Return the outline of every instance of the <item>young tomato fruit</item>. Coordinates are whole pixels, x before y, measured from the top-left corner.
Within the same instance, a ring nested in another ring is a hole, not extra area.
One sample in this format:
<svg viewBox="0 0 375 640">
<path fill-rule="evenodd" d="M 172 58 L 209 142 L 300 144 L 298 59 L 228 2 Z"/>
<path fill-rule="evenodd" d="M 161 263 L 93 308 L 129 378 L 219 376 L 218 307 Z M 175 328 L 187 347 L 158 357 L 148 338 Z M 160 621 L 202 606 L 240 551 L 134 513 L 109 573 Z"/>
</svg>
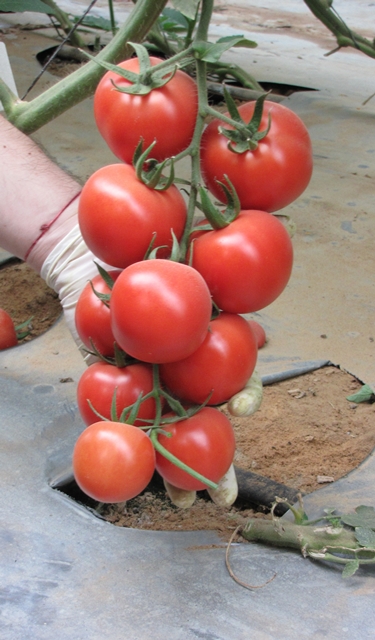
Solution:
<svg viewBox="0 0 375 640">
<path fill-rule="evenodd" d="M 257 344 L 258 349 L 260 349 L 264 346 L 267 341 L 267 338 L 266 333 L 264 329 L 257 321 L 253 320 L 248 320 L 248 323 L 254 334 Z"/>
<path fill-rule="evenodd" d="M 306 188 L 311 178 L 313 165 L 311 141 L 307 129 L 301 119 L 293 112 L 283 105 L 265 101 L 259 132 L 267 129 L 269 115 L 271 119 L 271 126 L 264 138 L 259 141 L 255 149 L 237 153 L 228 148 L 228 139 L 219 131 L 219 127 L 232 128 L 216 118 L 208 125 L 202 137 L 201 146 L 201 168 L 204 181 L 209 190 L 222 202 L 226 201 L 224 192 L 217 181 L 224 182 L 226 175 L 232 183 L 240 200 L 242 209 L 258 209 L 271 212 L 281 209 L 295 200 Z M 254 113 L 255 101 L 241 105 L 238 110 L 244 122 L 248 123 Z"/>
<path fill-rule="evenodd" d="M 84 345 L 88 350 L 92 350 L 92 343 L 97 351 L 104 356 L 111 357 L 114 355 L 114 344 L 115 340 L 111 329 L 109 304 L 105 304 L 95 292 L 106 295 L 110 295 L 111 290 L 100 274 L 88 282 L 82 291 L 77 302 L 75 313 L 75 323 L 78 334 Z M 109 274 L 114 281 L 122 271 L 110 271 Z"/>
<path fill-rule="evenodd" d="M 281 222 L 273 215 L 263 211 L 242 211 L 234 221 L 222 229 L 199 233 L 192 244 L 192 265 L 203 277 L 207 283 L 213 298 L 219 308 L 230 313 L 241 314 L 255 312 L 269 305 L 282 293 L 290 278 L 293 262 L 293 249 L 290 237 Z"/>
<path fill-rule="evenodd" d="M 211 407 L 205 407 L 193 416 L 175 423 L 163 425 L 163 429 L 171 434 L 171 438 L 162 434 L 158 434 L 158 441 L 165 449 L 191 468 L 208 479 L 216 483 L 225 475 L 233 461 L 235 449 L 235 439 L 232 426 L 228 418 L 220 411 Z M 176 487 L 190 491 L 206 489 L 206 485 L 193 477 L 187 472 L 179 468 L 157 451 L 156 456 L 156 468 L 159 474 L 171 484 Z"/>
<path fill-rule="evenodd" d="M 182 400 L 198 404 L 204 403 L 212 392 L 208 405 L 214 405 L 226 402 L 244 387 L 254 370 L 257 359 L 257 344 L 254 334 L 246 320 L 241 316 L 222 312 L 219 317 L 211 321 L 205 340 L 202 344 L 194 353 L 184 360 L 163 364 L 160 368 L 161 378 L 172 393 L 176 395 Z"/>
<path fill-rule="evenodd" d="M 184 264 L 162 259 L 151 259 L 133 264 L 123 271 L 116 281 L 112 291 L 111 305 L 112 330 L 117 342 L 124 351 L 134 358 L 150 363 L 161 363 L 174 361 L 187 357 L 201 345 L 206 336 L 211 314 L 211 297 L 207 286 L 201 275 L 194 269 Z"/>
<path fill-rule="evenodd" d="M 18 343 L 17 335 L 13 321 L 9 314 L 4 310 L 0 308 L 0 351 L 17 345 Z"/>
<path fill-rule="evenodd" d="M 91 425 L 82 432 L 75 445 L 73 453 L 73 472 L 78 486 L 90 497 L 100 502 L 111 503 L 121 502 L 131 499 L 143 491 L 150 481 L 155 469 L 155 454 L 153 446 L 149 438 L 143 431 L 132 425 L 115 422 L 99 422 Z"/>
<path fill-rule="evenodd" d="M 169 256 L 172 243 L 172 230 L 178 240 L 182 235 L 186 220 L 186 204 L 179 190 L 173 184 L 163 192 L 149 188 L 138 179 L 132 165 L 116 164 L 102 167 L 91 176 L 85 184 L 80 197 L 78 219 L 83 238 L 90 250 L 99 258 L 111 266 L 123 268 L 143 259 L 152 241 L 154 247 L 167 246 L 157 254 L 161 258 Z"/>
<path fill-rule="evenodd" d="M 136 402 L 140 394 L 144 396 L 153 390 L 153 378 L 151 366 L 143 364 L 133 364 L 120 368 L 105 362 L 96 362 L 88 367 L 81 376 L 77 388 L 77 401 L 80 414 L 86 425 L 98 422 L 101 418 L 90 408 L 90 403 L 99 414 L 108 420 L 112 420 L 111 409 L 114 394 L 116 391 L 116 410 L 118 419 L 123 410 Z M 154 398 L 150 398 L 141 403 L 135 425 L 145 425 L 144 420 L 154 420 L 156 412 L 156 407 Z"/>
<path fill-rule="evenodd" d="M 169 82 L 145 95 L 133 95 L 116 89 L 130 87 L 132 83 L 113 71 L 107 72 L 98 84 L 94 98 L 94 115 L 99 131 L 113 153 L 127 164 L 132 162 L 134 151 L 142 137 L 145 149 L 156 140 L 156 144 L 152 151 L 152 157 L 159 161 L 175 155 L 184 150 L 190 143 L 193 135 L 198 108 L 196 83 L 183 71 L 177 70 Z M 137 73 L 139 72 L 139 63 L 136 57 L 118 64 L 122 68 Z M 151 57 L 151 65 L 154 66 L 162 60 Z"/>
</svg>

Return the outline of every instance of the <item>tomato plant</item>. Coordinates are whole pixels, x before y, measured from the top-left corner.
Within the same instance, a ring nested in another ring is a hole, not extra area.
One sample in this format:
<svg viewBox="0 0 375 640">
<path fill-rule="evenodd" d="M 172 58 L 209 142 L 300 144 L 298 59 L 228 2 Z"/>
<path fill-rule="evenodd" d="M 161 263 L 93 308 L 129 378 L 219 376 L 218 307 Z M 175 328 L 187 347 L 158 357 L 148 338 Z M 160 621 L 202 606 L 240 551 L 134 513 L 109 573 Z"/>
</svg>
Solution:
<svg viewBox="0 0 375 640">
<path fill-rule="evenodd" d="M 118 418 L 124 409 L 136 402 L 140 394 L 144 396 L 153 390 L 153 378 L 151 366 L 142 363 L 132 364 L 121 368 L 105 362 L 96 362 L 88 367 L 81 376 L 77 388 L 77 401 L 80 414 L 86 426 L 100 420 L 96 413 L 90 408 L 90 403 L 97 412 L 107 420 L 111 420 L 111 409 L 113 397 L 116 391 L 116 409 Z M 145 424 L 143 420 L 153 420 L 156 412 L 155 401 L 152 397 L 141 403 L 135 425 Z"/>
<path fill-rule="evenodd" d="M 87 283 L 80 295 L 76 306 L 75 315 L 75 323 L 78 334 L 84 345 L 88 350 L 92 350 L 92 343 L 97 351 L 104 356 L 111 357 L 114 355 L 114 338 L 111 327 L 109 303 L 104 302 L 97 293 L 110 296 L 111 289 L 99 273 L 92 281 Z M 110 271 L 109 275 L 114 281 L 122 271 Z"/>
<path fill-rule="evenodd" d="M 205 407 L 193 416 L 169 425 L 163 425 L 163 429 L 172 436 L 158 434 L 158 442 L 170 453 L 187 465 L 213 482 L 218 482 L 228 470 L 233 460 L 235 449 L 235 439 L 232 426 L 228 418 L 220 411 L 211 407 Z M 163 478 L 176 487 L 187 490 L 201 490 L 207 488 L 204 484 L 191 476 L 185 471 L 179 468 L 157 451 L 156 456 L 156 469 Z"/>
<path fill-rule="evenodd" d="M 79 223 L 82 235 L 89 248 L 96 256 L 111 266 L 123 268 L 143 259 L 152 241 L 154 247 L 167 246 L 157 254 L 161 258 L 169 255 L 172 244 L 172 230 L 178 240 L 182 235 L 186 220 L 186 204 L 179 190 L 173 185 L 162 192 L 148 187 L 139 180 L 133 167 L 125 164 L 115 164 L 102 167 L 91 176 L 84 185 L 79 202 Z"/>
<path fill-rule="evenodd" d="M 271 120 L 270 128 L 265 137 L 257 142 L 256 148 L 239 153 L 231 150 L 228 140 L 220 131 L 219 127 L 234 129 L 229 125 L 224 124 L 218 119 L 214 119 L 207 127 L 201 139 L 201 169 L 205 183 L 210 191 L 222 202 L 226 202 L 225 193 L 217 181 L 224 182 L 227 175 L 236 190 L 242 209 L 258 209 L 271 212 L 281 209 L 295 200 L 306 188 L 310 180 L 313 166 L 311 141 L 307 130 L 301 119 L 293 112 L 281 104 L 265 101 L 259 130 L 267 130 L 269 115 Z M 247 103 L 239 107 L 238 111 L 244 122 L 248 123 L 253 115 L 256 101 Z"/>
<path fill-rule="evenodd" d="M 94 96 L 94 115 L 98 129 L 111 150 L 119 159 L 131 164 L 134 152 L 141 138 L 145 141 L 143 146 L 148 147 L 156 140 L 156 144 L 152 151 L 152 157 L 159 161 L 175 155 L 184 150 L 190 143 L 193 135 L 198 108 L 197 91 L 195 81 L 181 70 L 177 70 L 171 80 L 162 87 L 153 89 L 145 95 L 125 93 L 120 90 L 131 87 L 131 82 L 113 71 L 108 71 L 99 83 Z M 117 65 L 124 69 L 138 73 L 139 69 L 139 58 L 132 58 Z M 151 65 L 155 66 L 161 59 L 151 57 Z"/>
<path fill-rule="evenodd" d="M 14 346 L 18 344 L 18 340 L 16 330 L 12 319 L 8 313 L 4 310 L 0 308 L 0 350 L 6 349 Z"/>
<path fill-rule="evenodd" d="M 290 237 L 281 222 L 273 215 L 263 211 L 242 211 L 232 223 L 222 229 L 202 232 L 192 243 L 192 265 L 203 277 L 207 283 L 215 303 L 224 311 L 241 314 L 258 311 L 273 302 L 283 291 L 291 275 L 293 260 L 293 250 Z"/>
<path fill-rule="evenodd" d="M 228 91 L 224 91 L 229 114 L 219 114 L 208 102 L 206 88 L 207 61 L 218 59 L 225 48 L 244 42 L 241 37 L 226 38 L 207 48 L 207 17 L 211 10 L 204 1 L 197 31 L 190 46 L 171 60 L 150 59 L 146 49 L 137 43 L 131 44 L 138 56 L 115 67 L 103 62 L 108 71 L 98 85 L 94 99 L 94 111 L 98 129 L 115 155 L 123 162 L 98 169 L 84 185 L 79 206 L 79 222 L 83 238 L 94 255 L 113 267 L 122 269 L 110 290 L 109 308 L 91 297 L 92 289 L 84 289 L 77 312 L 77 327 L 83 341 L 92 341 L 105 356 L 113 342 L 137 363 L 121 368 L 102 362 L 91 366 L 82 376 L 78 386 L 78 404 L 85 423 L 90 425 L 78 441 L 74 454 L 76 480 L 88 494 L 107 501 L 127 499 L 144 487 L 145 478 L 129 489 L 126 465 L 136 466 L 134 449 L 129 455 L 127 428 L 133 435 L 137 428 L 122 424 L 126 420 L 140 426 L 154 422 L 149 438 L 139 429 L 155 455 L 148 469 L 148 478 L 155 465 L 169 488 L 191 492 L 207 488 L 215 492 L 234 461 L 235 439 L 229 418 L 211 406 L 192 408 L 189 404 L 214 405 L 227 402 L 234 415 L 248 415 L 260 407 L 261 381 L 255 370 L 258 348 L 265 342 L 265 333 L 260 325 L 239 315 L 258 311 L 272 303 L 286 287 L 292 271 L 293 251 L 290 236 L 280 220 L 270 213 L 286 206 L 300 195 L 311 179 L 312 155 L 310 137 L 302 121 L 286 107 L 265 101 L 265 96 L 238 109 Z M 191 180 L 176 178 L 174 162 L 167 159 L 177 155 L 179 160 L 190 155 Z M 196 208 L 206 215 L 202 225 L 191 233 Z M 195 64 L 198 91 L 195 82 L 180 69 Z M 139 415 L 124 416 L 123 408 L 139 407 Z M 207 190 L 227 206 L 217 210 Z M 188 203 L 176 187 L 178 183 L 186 185 Z M 94 284 L 100 292 L 109 293 L 99 278 Z M 204 130 L 206 116 L 218 117 Z M 104 419 L 99 421 L 90 403 Z M 142 471 L 142 457 L 137 460 Z M 83 460 L 82 474 L 78 463 Z"/>
<path fill-rule="evenodd" d="M 161 377 L 171 392 L 183 400 L 201 404 L 206 401 L 210 393 L 212 393 L 208 405 L 214 405 L 228 401 L 230 397 L 242 389 L 248 381 L 254 370 L 257 358 L 257 344 L 254 334 L 246 320 L 240 316 L 226 313 L 221 313 L 217 318 L 211 321 L 205 340 L 202 344 L 193 354 L 182 360 L 161 365 L 160 370 Z"/>
<path fill-rule="evenodd" d="M 115 422 L 97 422 L 86 428 L 79 437 L 75 445 L 73 453 L 73 472 L 78 486 L 90 497 L 100 502 L 112 503 L 126 501 L 138 495 L 149 484 L 155 469 L 155 451 L 149 438 L 143 431 L 132 425 Z"/>
<path fill-rule="evenodd" d="M 122 349 L 131 356 L 140 360 L 151 363 L 159 363 L 175 361 L 187 357 L 199 347 L 206 336 L 211 314 L 211 297 L 207 286 L 201 275 L 194 269 L 184 264 L 162 259 L 152 259 L 133 264 L 123 271 L 116 281 L 112 291 L 111 306 L 112 329 L 116 340 Z"/>
</svg>

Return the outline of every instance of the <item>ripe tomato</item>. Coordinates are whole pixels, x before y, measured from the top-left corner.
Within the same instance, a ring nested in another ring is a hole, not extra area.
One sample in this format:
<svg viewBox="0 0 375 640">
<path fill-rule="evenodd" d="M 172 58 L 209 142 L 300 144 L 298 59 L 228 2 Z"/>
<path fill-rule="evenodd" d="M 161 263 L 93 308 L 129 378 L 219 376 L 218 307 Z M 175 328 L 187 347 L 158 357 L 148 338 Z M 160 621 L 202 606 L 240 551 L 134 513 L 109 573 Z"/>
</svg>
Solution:
<svg viewBox="0 0 375 640">
<path fill-rule="evenodd" d="M 293 202 L 306 188 L 311 178 L 313 165 L 311 141 L 307 129 L 301 119 L 289 109 L 283 105 L 265 101 L 259 131 L 267 129 L 269 113 L 271 118 L 271 127 L 266 136 L 260 140 L 256 149 L 238 153 L 231 151 L 228 147 L 228 139 L 218 131 L 218 127 L 231 128 L 215 118 L 207 127 L 202 137 L 201 146 L 201 168 L 204 181 L 209 190 L 222 202 L 226 201 L 225 194 L 216 181 L 223 182 L 226 174 L 235 188 L 241 204 L 242 209 L 259 209 L 270 212 L 278 210 Z M 244 121 L 248 123 L 253 115 L 255 102 L 242 104 L 238 110 Z"/>
<path fill-rule="evenodd" d="M 17 336 L 14 324 L 12 319 L 8 313 L 4 310 L 0 308 L 0 350 L 6 349 L 14 346 L 18 344 Z"/>
<path fill-rule="evenodd" d="M 258 348 L 259 349 L 263 347 L 267 341 L 266 333 L 264 329 L 257 321 L 253 320 L 248 320 L 248 323 L 252 330 L 256 339 Z"/>
<path fill-rule="evenodd" d="M 115 389 L 116 391 L 116 401 L 117 417 L 120 417 L 122 410 L 136 402 L 140 394 L 144 396 L 153 390 L 153 379 L 151 366 L 143 364 L 133 364 L 122 368 L 103 362 L 96 362 L 88 367 L 82 374 L 77 387 L 77 401 L 80 414 L 86 425 L 98 422 L 100 419 L 90 407 L 88 400 L 97 412 L 111 421 L 111 406 Z M 154 419 L 156 411 L 154 398 L 150 398 L 141 404 L 135 425 L 145 424 L 142 419 Z"/>
<path fill-rule="evenodd" d="M 172 229 L 177 239 L 181 238 L 186 220 L 186 204 L 179 190 L 173 185 L 164 191 L 157 191 L 147 187 L 137 178 L 134 168 L 129 165 L 115 164 L 102 167 L 91 176 L 84 186 L 80 197 L 78 218 L 82 236 L 91 251 L 99 258 L 111 266 L 123 268 L 143 259 L 154 237 L 154 247 L 167 245 L 167 249 L 163 249 L 158 253 L 158 257 L 168 257 L 172 243 Z"/>
<path fill-rule="evenodd" d="M 257 344 L 254 334 L 246 320 L 242 317 L 234 314 L 223 313 L 218 317 L 211 321 L 206 338 L 200 347 L 191 355 L 183 360 L 164 364 L 160 368 L 161 378 L 172 393 L 176 395 L 183 400 L 199 404 L 204 403 L 209 395 L 213 390 L 212 395 L 208 404 L 213 405 L 228 401 L 233 395 L 243 389 L 254 370 L 257 358 Z"/>
<path fill-rule="evenodd" d="M 114 344 L 115 340 L 111 329 L 109 304 L 108 306 L 96 295 L 95 291 L 101 294 L 110 294 L 111 290 L 103 279 L 99 273 L 84 288 L 81 293 L 77 302 L 75 313 L 75 322 L 77 331 L 80 338 L 87 349 L 92 350 L 91 340 L 95 347 L 103 356 L 110 357 L 114 356 Z M 110 271 L 109 274 L 114 281 L 122 271 Z"/>
<path fill-rule="evenodd" d="M 198 109 L 197 90 L 195 82 L 183 71 L 177 70 L 172 79 L 162 87 L 154 89 L 146 95 L 133 95 L 116 90 L 116 84 L 119 88 L 132 86 L 130 82 L 113 71 L 107 72 L 98 84 L 94 98 L 94 115 L 99 131 L 113 153 L 126 163 L 131 163 L 134 152 L 141 138 L 143 138 L 145 149 L 156 140 L 156 144 L 152 151 L 152 157 L 160 161 L 177 154 L 185 149 L 190 143 L 193 135 Z M 119 67 L 137 73 L 139 72 L 139 63 L 137 57 L 120 63 Z M 152 67 L 162 60 L 156 58 L 151 58 Z"/>
<path fill-rule="evenodd" d="M 193 416 L 187 419 L 168 425 L 163 425 L 163 430 L 172 433 L 171 437 L 159 433 L 158 441 L 165 449 L 187 465 L 208 479 L 216 483 L 225 475 L 233 461 L 235 449 L 235 438 L 232 426 L 228 418 L 220 411 L 211 407 L 205 407 Z M 175 487 L 187 490 L 201 490 L 207 488 L 204 484 L 166 459 L 163 455 L 156 451 L 156 468 L 159 474 Z"/>
<path fill-rule="evenodd" d="M 155 469 L 155 452 L 149 437 L 141 430 L 131 425 L 114 422 L 97 422 L 86 428 L 79 437 L 75 445 L 73 453 L 73 471 L 78 486 L 90 497 L 100 502 L 112 503 L 126 501 L 136 496 L 145 489 L 152 477 Z"/>
<path fill-rule="evenodd" d="M 293 261 L 293 250 L 291 240 L 286 230 L 277 217 L 263 211 L 242 211 L 234 221 L 223 229 L 203 232 L 193 241 L 192 256 L 192 265 L 204 278 L 218 307 L 224 311 L 241 314 L 258 311 L 273 302 L 281 293 L 285 287 L 291 274 Z"/>
<path fill-rule="evenodd" d="M 124 351 L 134 358 L 151 363 L 159 363 L 175 361 L 187 357 L 201 345 L 206 336 L 212 310 L 210 293 L 202 276 L 194 269 L 187 265 L 167 260 L 153 259 L 132 264 L 118 277 L 112 290 L 111 303 L 112 330 L 117 342 Z"/>
</svg>

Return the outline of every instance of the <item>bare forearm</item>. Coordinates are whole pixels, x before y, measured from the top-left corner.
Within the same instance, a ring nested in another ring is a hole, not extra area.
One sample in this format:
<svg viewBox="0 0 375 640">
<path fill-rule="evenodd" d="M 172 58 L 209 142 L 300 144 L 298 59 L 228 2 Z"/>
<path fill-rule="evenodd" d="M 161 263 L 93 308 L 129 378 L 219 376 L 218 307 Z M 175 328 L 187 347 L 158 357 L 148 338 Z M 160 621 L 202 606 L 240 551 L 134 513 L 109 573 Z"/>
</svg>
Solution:
<svg viewBox="0 0 375 640">
<path fill-rule="evenodd" d="M 31 139 L 19 131 L 0 115 L 0 246 L 23 259 L 32 245 L 39 236 L 43 227 L 51 222 L 79 191 L 80 187 L 78 183 L 53 163 Z M 76 218 L 77 200 L 67 210 L 63 217 L 68 230 L 73 225 L 68 222 L 68 218 Z M 39 270 L 46 251 L 42 251 L 39 258 L 33 249 L 30 254 L 32 266 Z M 53 226 L 46 236 L 51 237 Z"/>
</svg>

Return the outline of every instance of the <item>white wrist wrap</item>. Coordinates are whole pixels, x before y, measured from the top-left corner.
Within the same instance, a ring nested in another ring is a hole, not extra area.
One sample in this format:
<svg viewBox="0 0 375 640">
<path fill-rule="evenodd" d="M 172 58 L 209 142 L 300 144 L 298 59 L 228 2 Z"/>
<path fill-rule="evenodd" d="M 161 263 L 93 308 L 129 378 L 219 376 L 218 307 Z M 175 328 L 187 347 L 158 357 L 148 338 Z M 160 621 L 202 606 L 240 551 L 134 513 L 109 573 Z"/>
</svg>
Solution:
<svg viewBox="0 0 375 640">
<path fill-rule="evenodd" d="M 77 332 L 75 324 L 75 310 L 78 299 L 82 290 L 89 280 L 96 276 L 98 272 L 94 260 L 106 269 L 110 268 L 95 257 L 93 253 L 89 250 L 81 236 L 79 225 L 77 224 L 54 248 L 43 263 L 40 275 L 53 290 L 59 295 L 68 327 L 77 345 L 81 348 L 82 344 Z"/>
</svg>

